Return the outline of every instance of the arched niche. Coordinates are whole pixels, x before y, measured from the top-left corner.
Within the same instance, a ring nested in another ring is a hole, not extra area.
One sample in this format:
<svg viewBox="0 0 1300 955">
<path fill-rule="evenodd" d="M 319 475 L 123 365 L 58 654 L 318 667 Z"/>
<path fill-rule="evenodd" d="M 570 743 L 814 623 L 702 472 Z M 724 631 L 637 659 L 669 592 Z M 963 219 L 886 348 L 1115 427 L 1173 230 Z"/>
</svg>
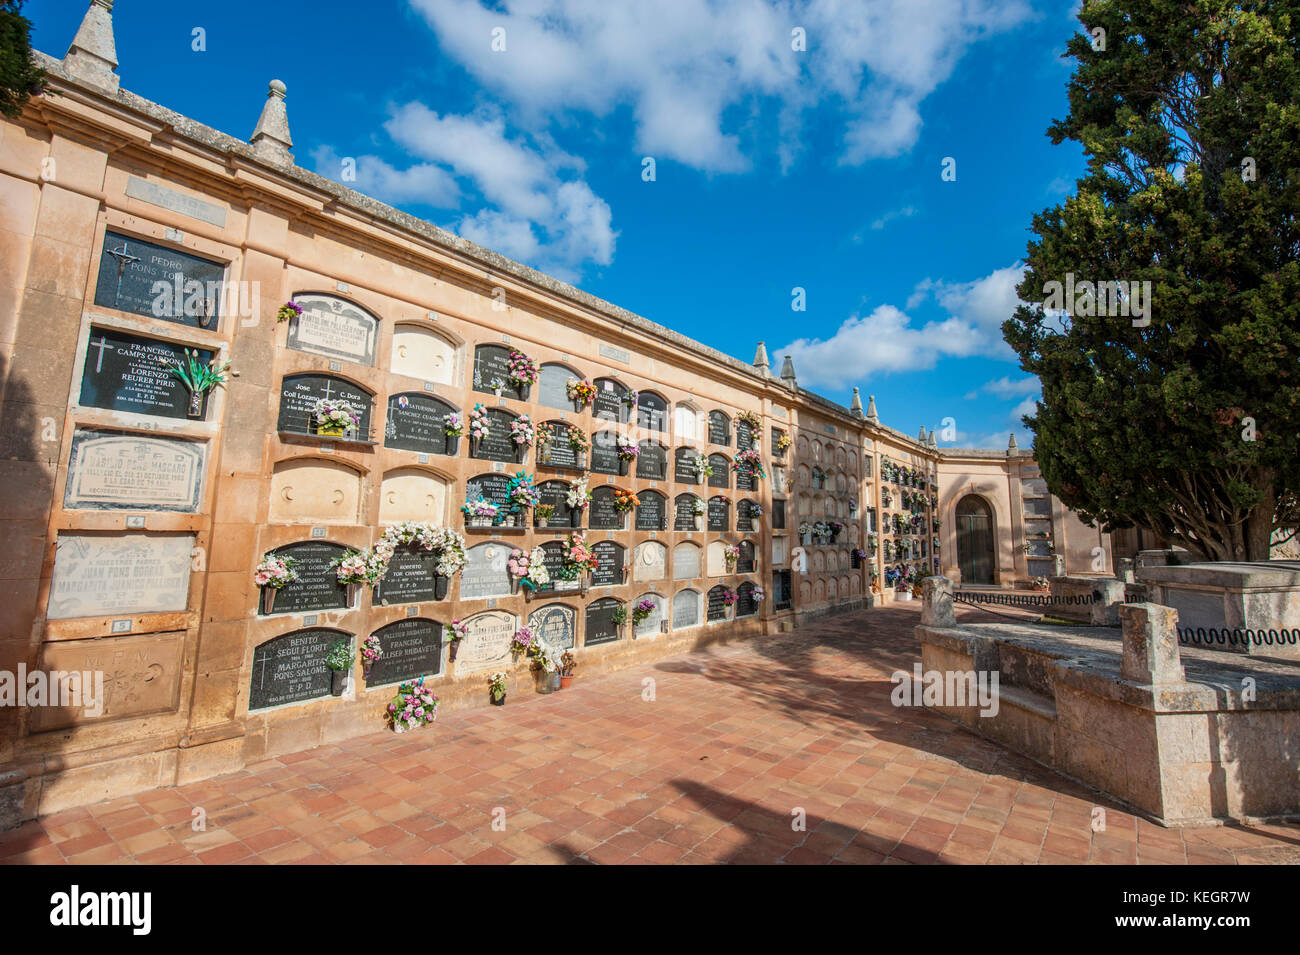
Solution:
<svg viewBox="0 0 1300 955">
<path fill-rule="evenodd" d="M 648 592 L 636 597 L 632 602 L 633 606 L 647 600 L 654 606 L 648 617 L 635 627 L 635 636 L 639 638 L 651 637 L 661 632 L 664 618 L 665 601 L 663 595 L 653 592 Z"/>
<path fill-rule="evenodd" d="M 576 645 L 578 615 L 576 609 L 565 603 L 550 603 L 531 612 L 528 619 L 528 625 L 535 635 L 551 646 L 567 650 Z"/>
<path fill-rule="evenodd" d="M 707 506 L 706 529 L 710 531 L 725 532 L 731 530 L 730 509 L 730 501 L 724 496 L 718 495 L 709 499 Z"/>
<path fill-rule="evenodd" d="M 503 670 L 511 661 L 510 643 L 518 627 L 518 620 L 514 615 L 500 610 L 488 610 L 470 616 L 464 619 L 468 634 L 461 642 L 454 665 L 457 676 L 473 672 Z"/>
<path fill-rule="evenodd" d="M 725 560 L 726 542 L 719 540 L 715 540 L 708 543 L 706 551 L 706 576 L 711 577 L 721 577 L 730 573 Z"/>
<path fill-rule="evenodd" d="M 668 431 L 668 402 L 664 397 L 653 391 L 641 391 L 638 396 L 637 405 L 637 423 L 640 428 L 647 431 L 664 432 Z"/>
<path fill-rule="evenodd" d="M 692 531 L 696 529 L 695 502 L 702 500 L 698 495 L 691 493 L 685 493 L 675 496 L 674 503 L 673 531 Z"/>
<path fill-rule="evenodd" d="M 709 454 L 708 462 L 713 472 L 708 479 L 708 486 L 716 488 L 728 488 L 730 484 L 730 461 L 727 456 L 719 453 Z"/>
<path fill-rule="evenodd" d="M 480 344 L 475 347 L 472 383 L 472 390 L 478 393 L 489 394 L 497 394 L 512 399 L 523 400 L 522 390 L 509 383 L 508 371 L 512 349 L 499 344 Z"/>
<path fill-rule="evenodd" d="M 287 348 L 328 358 L 370 366 L 374 366 L 378 334 L 379 320 L 375 315 L 355 303 L 332 294 L 310 293 L 297 293 L 292 299 L 302 310 L 301 314 L 290 320 L 286 335 Z"/>
<path fill-rule="evenodd" d="M 359 520 L 362 474 L 340 462 L 316 458 L 298 458 L 279 462 L 273 467 L 270 487 L 269 520 L 274 523 L 311 523 L 356 524 Z"/>
<path fill-rule="evenodd" d="M 332 628 L 314 627 L 293 631 L 270 639 L 254 648 L 248 707 L 250 711 L 266 709 L 328 696 L 331 688 L 331 672 L 326 663 L 330 647 L 340 639 L 354 640 L 354 634 Z"/>
<path fill-rule="evenodd" d="M 640 452 L 636 459 L 636 478 L 643 480 L 652 480 L 661 481 L 667 479 L 667 450 L 662 444 L 649 439 L 639 441 Z"/>
<path fill-rule="evenodd" d="M 384 434 L 384 447 L 427 454 L 445 455 L 451 453 L 445 431 L 445 417 L 450 414 L 459 414 L 459 408 L 441 399 L 421 392 L 406 392 L 391 395 L 388 400 Z M 456 452 L 460 446 L 456 441 Z"/>
<path fill-rule="evenodd" d="M 681 542 L 674 546 L 672 553 L 673 580 L 692 580 L 701 576 L 701 554 L 702 548 L 698 545 L 688 542 Z"/>
<path fill-rule="evenodd" d="M 704 417 L 701 411 L 689 402 L 679 402 L 674 406 L 673 415 L 673 430 L 675 438 L 679 441 L 698 441 L 704 439 Z"/>
<path fill-rule="evenodd" d="M 672 598 L 671 629 L 675 631 L 692 628 L 703 623 L 703 593 L 693 589 L 685 589 L 674 594 Z"/>
<path fill-rule="evenodd" d="M 736 568 L 736 573 L 753 573 L 757 571 L 758 565 L 755 544 L 749 540 L 742 540 L 737 545 L 739 553 Z"/>
<path fill-rule="evenodd" d="M 736 589 L 738 596 L 735 613 L 737 618 L 752 616 L 758 614 L 758 603 L 754 595 L 756 585 L 751 581 L 740 582 Z"/>
<path fill-rule="evenodd" d="M 466 552 L 466 564 L 459 577 L 460 599 L 480 599 L 510 595 L 510 580 L 507 568 L 507 563 L 514 544 L 493 540 L 469 547 Z"/>
<path fill-rule="evenodd" d="M 618 625 L 614 621 L 614 613 L 622 603 L 613 597 L 604 597 L 591 602 L 586 608 L 585 614 L 583 646 L 591 646 L 616 641 L 619 637 Z"/>
<path fill-rule="evenodd" d="M 663 543 L 656 541 L 643 541 L 634 548 L 632 567 L 632 580 L 636 582 L 657 581 L 667 578 L 667 548 Z"/>
<path fill-rule="evenodd" d="M 640 530 L 658 531 L 667 529 L 667 499 L 665 495 L 653 490 L 641 490 L 637 496 L 641 504 L 636 508 L 635 529 Z"/>
<path fill-rule="evenodd" d="M 394 327 L 390 359 L 390 372 L 435 383 L 451 386 L 458 384 L 461 346 L 432 329 L 418 324 L 398 323 Z"/>
<path fill-rule="evenodd" d="M 601 377 L 595 379 L 593 383 L 597 393 L 592 405 L 592 413 L 595 418 L 622 424 L 630 423 L 631 417 L 631 406 L 623 399 L 631 391 L 622 381 L 611 377 Z"/>
<path fill-rule="evenodd" d="M 574 405 L 568 395 L 568 379 L 573 378 L 584 380 L 584 376 L 570 366 L 556 362 L 549 362 L 540 364 L 537 391 L 537 402 L 544 407 L 573 411 Z"/>
<path fill-rule="evenodd" d="M 384 475 L 380 491 L 379 522 L 384 523 L 395 523 L 403 521 L 425 521 L 441 525 L 448 523 L 452 483 L 448 478 L 434 472 L 416 467 L 405 467 L 391 470 Z"/>
<path fill-rule="evenodd" d="M 342 377 L 317 373 L 303 373 L 287 376 L 282 380 L 280 401 L 277 419 L 277 431 L 290 434 L 317 434 L 318 427 L 315 417 L 316 402 L 321 399 L 348 403 L 356 411 L 359 421 L 355 429 L 349 427 L 346 437 L 368 439 L 371 425 L 373 397 L 369 391 Z"/>
<path fill-rule="evenodd" d="M 707 433 L 708 441 L 712 444 L 724 446 L 731 446 L 731 416 L 723 411 L 715 409 L 708 413 Z"/>
</svg>

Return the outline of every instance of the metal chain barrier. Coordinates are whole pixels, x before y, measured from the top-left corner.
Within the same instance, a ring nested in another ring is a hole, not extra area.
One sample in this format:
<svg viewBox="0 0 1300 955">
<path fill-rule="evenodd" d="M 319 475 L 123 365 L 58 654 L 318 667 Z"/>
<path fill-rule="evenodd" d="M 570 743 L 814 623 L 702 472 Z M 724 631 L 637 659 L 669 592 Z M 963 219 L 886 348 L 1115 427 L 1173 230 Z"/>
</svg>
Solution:
<svg viewBox="0 0 1300 955">
<path fill-rule="evenodd" d="M 1275 629 L 1261 630 L 1234 628 L 1189 628 L 1177 629 L 1179 643 L 1185 645 L 1220 646 L 1295 646 L 1300 639 L 1300 630 L 1285 629 L 1279 630 Z"/>
<path fill-rule="evenodd" d="M 1088 595 L 1064 595 L 1058 596 L 1030 595 L 975 591 L 954 591 L 954 600 L 974 605 L 985 604 L 1018 607 L 1046 607 L 1068 605 L 1085 605 L 1101 601 L 1101 595 L 1098 591 Z"/>
</svg>

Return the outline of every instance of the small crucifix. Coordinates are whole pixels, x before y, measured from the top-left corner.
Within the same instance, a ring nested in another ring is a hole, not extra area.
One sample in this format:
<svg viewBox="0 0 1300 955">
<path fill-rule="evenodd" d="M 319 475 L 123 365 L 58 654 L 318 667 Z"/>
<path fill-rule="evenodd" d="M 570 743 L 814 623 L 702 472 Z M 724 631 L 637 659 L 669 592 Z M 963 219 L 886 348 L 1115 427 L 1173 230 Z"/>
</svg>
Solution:
<svg viewBox="0 0 1300 955">
<path fill-rule="evenodd" d="M 142 259 L 129 253 L 125 241 L 120 250 L 114 250 L 110 248 L 105 250 L 108 254 L 112 255 L 117 259 L 118 265 L 118 273 L 116 294 L 114 300 L 115 303 L 119 301 L 121 285 L 123 279 L 125 266 L 129 262 L 137 262 Z"/>
</svg>

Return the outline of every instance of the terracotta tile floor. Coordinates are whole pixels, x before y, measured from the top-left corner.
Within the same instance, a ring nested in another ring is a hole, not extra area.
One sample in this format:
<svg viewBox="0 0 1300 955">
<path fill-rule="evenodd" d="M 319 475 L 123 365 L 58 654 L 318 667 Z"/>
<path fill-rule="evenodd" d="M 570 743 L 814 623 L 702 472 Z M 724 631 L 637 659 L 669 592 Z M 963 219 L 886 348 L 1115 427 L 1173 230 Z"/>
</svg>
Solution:
<svg viewBox="0 0 1300 955">
<path fill-rule="evenodd" d="M 584 680 L 559 694 L 511 698 L 505 707 L 445 713 L 435 725 L 409 735 L 377 734 L 252 765 L 245 771 L 196 784 L 154 791 L 51 816 L 0 835 L 0 861 L 11 863 L 612 863 L 1300 863 L 1300 825 L 1167 830 L 1126 813 L 1085 789 L 998 746 L 967 734 L 933 713 L 891 706 L 889 674 L 915 661 L 916 604 L 829 618 L 799 632 L 676 657 Z M 1106 831 L 1091 832 L 1091 811 L 1106 807 Z M 206 811 L 206 832 L 190 826 L 195 806 Z M 994 621 L 997 617 L 962 608 L 963 619 Z M 642 699 L 646 679 L 653 679 L 654 701 Z M 804 830 L 791 828 L 797 811 L 807 820 Z"/>
</svg>

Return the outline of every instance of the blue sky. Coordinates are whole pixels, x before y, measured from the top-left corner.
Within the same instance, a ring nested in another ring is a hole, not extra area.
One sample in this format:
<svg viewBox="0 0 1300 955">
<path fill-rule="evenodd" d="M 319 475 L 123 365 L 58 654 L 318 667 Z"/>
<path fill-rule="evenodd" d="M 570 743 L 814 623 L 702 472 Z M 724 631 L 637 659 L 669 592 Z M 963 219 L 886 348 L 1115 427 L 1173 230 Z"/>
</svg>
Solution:
<svg viewBox="0 0 1300 955">
<path fill-rule="evenodd" d="M 1084 167 L 1078 147 L 1050 145 L 1045 128 L 1066 113 L 1064 44 L 1078 28 L 1075 3 L 1017 0 L 663 0 L 637 4 L 590 0 L 382 0 L 281 5 L 239 0 L 201 5 L 122 0 L 113 12 L 123 87 L 233 135 L 250 136 L 271 78 L 285 81 L 296 161 L 335 180 L 356 169 L 350 185 L 748 362 L 763 339 L 776 366 L 791 353 L 801 384 L 847 405 L 853 385 L 875 396 L 883 422 L 912 434 L 952 417 L 961 446 L 1004 447 L 1012 430 L 1023 448 L 1031 442 L 1018 420 L 1039 392 L 1000 339 L 999 324 L 1011 313 L 1032 214 L 1063 199 Z M 86 7 L 78 0 L 28 0 L 37 48 L 61 57 Z M 806 311 L 793 311 L 794 288 L 805 290 Z M 955 182 L 941 177 L 946 157 L 955 160 Z M 646 156 L 654 159 L 654 181 L 644 179 Z"/>
</svg>

